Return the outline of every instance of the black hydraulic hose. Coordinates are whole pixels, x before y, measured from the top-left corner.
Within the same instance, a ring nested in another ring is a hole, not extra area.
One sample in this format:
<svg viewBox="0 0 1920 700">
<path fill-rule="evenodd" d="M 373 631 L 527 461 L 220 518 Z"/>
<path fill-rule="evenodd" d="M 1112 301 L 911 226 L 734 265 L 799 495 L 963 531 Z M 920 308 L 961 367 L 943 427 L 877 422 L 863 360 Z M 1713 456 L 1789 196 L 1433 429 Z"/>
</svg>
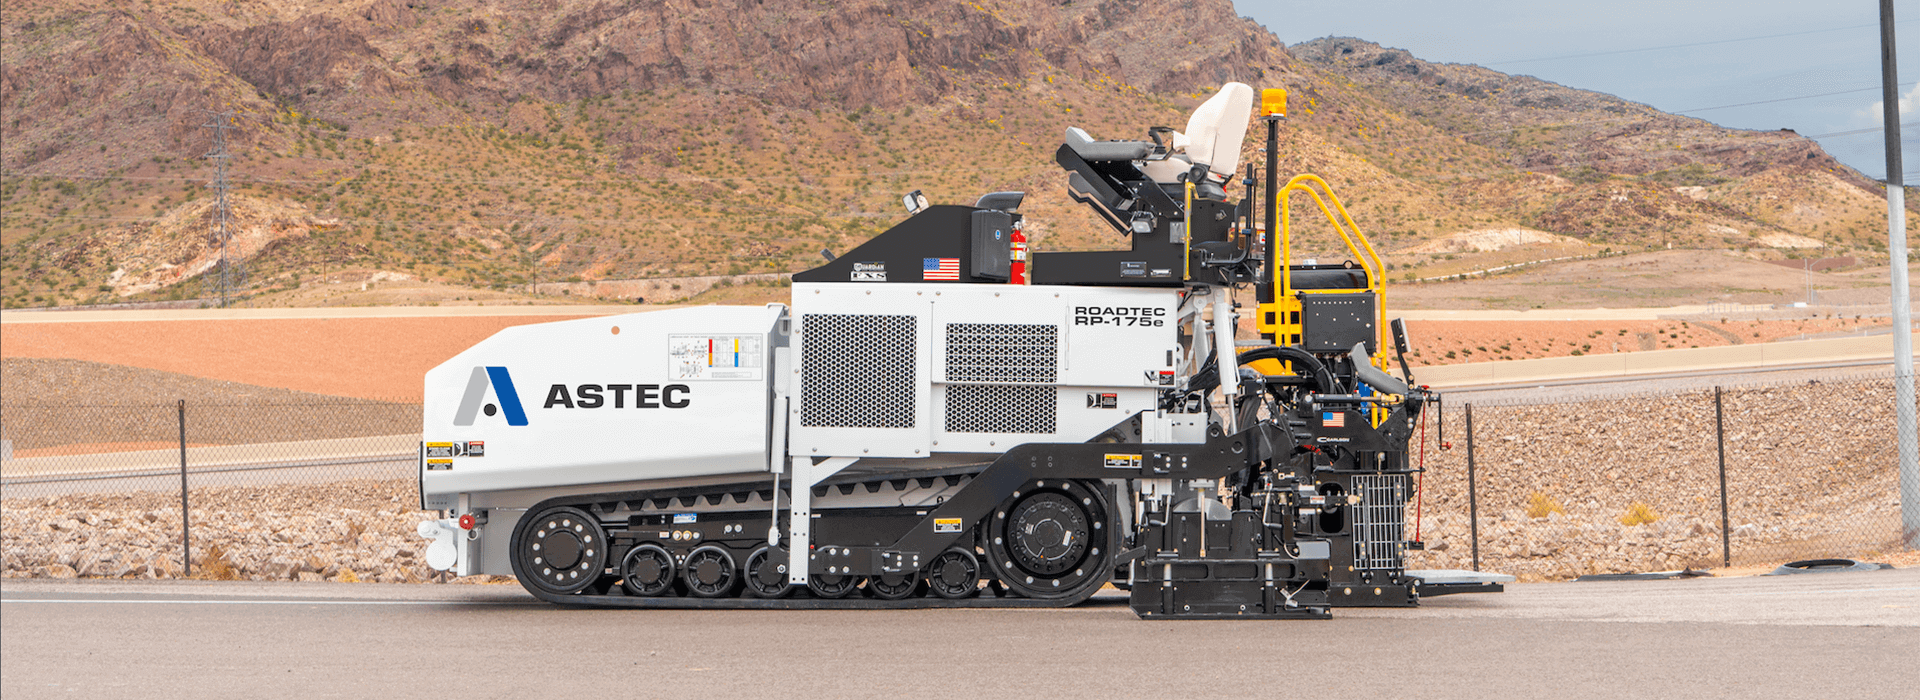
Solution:
<svg viewBox="0 0 1920 700">
<path fill-rule="evenodd" d="M 1239 364 L 1244 365 L 1260 360 L 1271 359 L 1284 361 L 1292 365 L 1296 373 L 1313 377 L 1318 393 L 1336 393 L 1337 382 L 1332 374 L 1320 360 L 1304 350 L 1293 346 L 1264 346 L 1251 349 L 1239 354 Z"/>
<path fill-rule="evenodd" d="M 1252 349 L 1239 354 L 1239 364 L 1243 366 L 1259 360 L 1272 359 L 1288 362 L 1298 371 L 1304 367 L 1303 374 L 1313 378 L 1318 393 L 1339 393 L 1337 380 L 1323 363 L 1311 354 L 1297 347 L 1266 346 Z M 1206 392 L 1220 386 L 1217 352 L 1209 354 L 1199 371 L 1194 374 L 1187 384 L 1190 391 Z"/>
<path fill-rule="evenodd" d="M 1187 387 L 1190 392 L 1207 392 L 1219 386 L 1220 380 L 1218 369 L 1217 351 L 1210 353 L 1202 364 L 1199 370 L 1194 373 L 1188 382 Z"/>
</svg>

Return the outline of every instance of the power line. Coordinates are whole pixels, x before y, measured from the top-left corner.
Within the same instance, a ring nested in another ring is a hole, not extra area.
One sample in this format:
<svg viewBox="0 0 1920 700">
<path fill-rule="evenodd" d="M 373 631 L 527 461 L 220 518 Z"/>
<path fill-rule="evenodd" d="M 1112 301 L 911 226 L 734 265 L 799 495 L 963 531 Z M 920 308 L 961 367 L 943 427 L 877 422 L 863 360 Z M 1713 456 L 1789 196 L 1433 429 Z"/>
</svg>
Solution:
<svg viewBox="0 0 1920 700">
<path fill-rule="evenodd" d="M 1806 136 L 1813 139 L 1856 135 L 1872 133 L 1881 133 L 1885 131 L 1884 126 L 1870 128 Z M 1903 128 L 1920 126 L 1920 122 L 1907 122 L 1899 125 Z"/>
<path fill-rule="evenodd" d="M 1880 26 L 1876 23 L 1759 36 L 1755 36 L 1700 42 L 1640 48 L 1545 57 L 1494 62 L 1482 65 L 1505 65 L 1585 58 L 1705 46 L 1807 35 L 1864 28 L 1876 28 Z M 1901 24 L 1920 20 L 1904 20 L 1896 23 Z"/>
<path fill-rule="evenodd" d="M 1694 112 L 1707 111 L 1764 104 L 1792 101 L 1880 90 L 1879 86 L 1808 95 L 1766 100 L 1736 104 L 1707 107 L 1675 111 L 1674 114 L 1685 114 Z M 1901 83 L 1902 87 L 1914 85 L 1914 82 Z"/>
<path fill-rule="evenodd" d="M 1371 142 L 1377 145 L 1388 145 L 1454 138 L 1464 139 L 1471 136 L 1537 129 L 1552 129 L 1576 126 L 1650 120 L 1659 115 L 1638 115 L 1591 120 L 1528 125 L 1481 130 L 1462 133 L 1452 133 L 1385 141 Z M 1791 101 L 1877 90 L 1881 88 L 1873 87 L 1836 92 L 1806 95 L 1755 102 L 1697 108 L 1663 113 L 1675 115 L 1768 103 Z M 1902 88 L 1920 83 L 1916 82 L 1901 83 Z M 1647 109 L 1658 111 L 1648 105 Z"/>
</svg>

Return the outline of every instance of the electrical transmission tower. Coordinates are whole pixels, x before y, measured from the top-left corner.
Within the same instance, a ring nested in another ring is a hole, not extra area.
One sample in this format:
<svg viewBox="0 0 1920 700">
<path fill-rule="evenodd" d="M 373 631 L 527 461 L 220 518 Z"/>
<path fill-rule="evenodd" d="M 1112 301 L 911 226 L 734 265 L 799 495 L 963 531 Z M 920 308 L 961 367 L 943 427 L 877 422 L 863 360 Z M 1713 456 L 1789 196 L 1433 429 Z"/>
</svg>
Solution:
<svg viewBox="0 0 1920 700">
<path fill-rule="evenodd" d="M 237 127 L 232 125 L 234 111 L 211 113 L 215 120 L 202 126 L 213 130 L 213 148 L 205 157 L 212 161 L 216 168 L 214 180 L 209 185 L 215 192 L 216 200 L 212 213 L 209 248 L 218 245 L 220 256 L 215 266 L 208 269 L 203 276 L 204 296 L 215 300 L 222 309 L 229 305 L 234 292 L 245 282 L 245 269 L 233 259 L 230 247 L 232 234 L 230 229 L 231 217 L 228 172 L 231 156 L 227 151 L 226 132 Z"/>
</svg>

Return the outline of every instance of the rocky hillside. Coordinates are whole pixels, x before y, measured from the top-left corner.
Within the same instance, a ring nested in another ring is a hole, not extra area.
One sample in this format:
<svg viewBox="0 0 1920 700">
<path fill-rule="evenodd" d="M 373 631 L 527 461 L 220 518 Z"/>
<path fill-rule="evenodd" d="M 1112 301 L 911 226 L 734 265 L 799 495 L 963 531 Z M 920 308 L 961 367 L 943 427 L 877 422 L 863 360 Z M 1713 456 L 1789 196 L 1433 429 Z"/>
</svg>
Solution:
<svg viewBox="0 0 1920 700">
<path fill-rule="evenodd" d="M 1065 197 L 1051 154 L 1064 127 L 1077 124 L 1102 137 L 1139 137 L 1150 124 L 1184 125 L 1186 111 L 1226 80 L 1294 90 L 1294 117 L 1284 128 L 1283 169 L 1325 174 L 1408 275 L 1471 265 L 1483 255 L 1548 257 L 1586 249 L 1679 246 L 1775 248 L 1860 245 L 1872 239 L 1873 185 L 1792 133 L 1736 132 L 1612 98 L 1467 66 L 1437 65 L 1354 39 L 1323 40 L 1289 48 L 1223 0 L 982 1 L 878 0 L 803 5 L 727 0 L 664 3 L 599 0 L 244 0 L 102 5 L 64 0 L 20 0 L 0 16 L 0 303 L 9 307 L 194 296 L 193 280 L 216 260 L 206 187 L 213 111 L 232 111 L 237 255 L 256 289 L 290 289 L 319 269 L 355 267 L 468 286 L 791 271 L 813 265 L 821 248 L 844 250 L 899 219 L 898 195 L 919 188 L 937 202 L 968 202 L 985 190 L 1034 192 L 1027 208 L 1041 250 L 1107 245 L 1109 235 Z M 1484 240 L 1515 241 L 1488 252 Z"/>
</svg>

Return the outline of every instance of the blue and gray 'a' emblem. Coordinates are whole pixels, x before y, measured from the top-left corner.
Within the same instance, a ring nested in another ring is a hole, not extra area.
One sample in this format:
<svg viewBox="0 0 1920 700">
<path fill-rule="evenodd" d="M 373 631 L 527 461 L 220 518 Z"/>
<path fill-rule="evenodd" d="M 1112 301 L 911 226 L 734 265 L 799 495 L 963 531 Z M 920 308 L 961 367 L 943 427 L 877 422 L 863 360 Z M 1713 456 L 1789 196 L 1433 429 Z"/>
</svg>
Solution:
<svg viewBox="0 0 1920 700">
<path fill-rule="evenodd" d="M 509 426 L 526 426 L 528 421 L 509 374 L 505 367 L 481 367 L 475 366 L 454 420 L 454 426 L 472 426 L 477 414 L 483 410 L 482 403 L 490 383 L 499 405 L 489 403 L 484 405 L 485 415 L 492 416 L 498 411 L 504 413 Z"/>
</svg>

